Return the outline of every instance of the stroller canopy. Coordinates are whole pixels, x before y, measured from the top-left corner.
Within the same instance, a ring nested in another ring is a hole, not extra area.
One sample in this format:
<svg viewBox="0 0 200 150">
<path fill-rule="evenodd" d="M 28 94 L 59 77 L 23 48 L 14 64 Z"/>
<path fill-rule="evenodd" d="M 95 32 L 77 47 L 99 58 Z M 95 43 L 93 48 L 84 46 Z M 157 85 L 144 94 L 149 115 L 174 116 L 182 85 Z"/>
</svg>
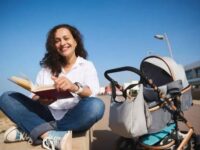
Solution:
<svg viewBox="0 0 200 150">
<path fill-rule="evenodd" d="M 173 81 L 180 80 L 182 81 L 183 87 L 187 87 L 188 85 L 188 83 L 183 66 L 179 64 L 178 64 L 172 59 L 168 57 L 150 56 L 151 57 L 146 57 L 142 62 L 140 68 L 141 71 L 150 79 L 152 79 L 157 86 L 161 86 Z"/>
<path fill-rule="evenodd" d="M 168 57 L 150 56 L 145 58 L 144 58 L 142 62 L 141 61 L 140 69 L 143 73 L 148 79 L 152 79 L 155 85 L 159 87 L 161 88 L 159 89 L 166 89 L 164 93 L 166 94 L 168 87 L 172 85 L 170 88 L 174 88 L 173 87 L 173 82 L 179 81 L 181 84 L 181 102 L 181 106 L 182 110 L 186 110 L 191 106 L 192 102 L 191 87 L 188 82 L 186 76 L 185 71 L 182 65 L 178 64 L 172 59 Z M 169 84 L 172 83 L 171 85 Z"/>
</svg>

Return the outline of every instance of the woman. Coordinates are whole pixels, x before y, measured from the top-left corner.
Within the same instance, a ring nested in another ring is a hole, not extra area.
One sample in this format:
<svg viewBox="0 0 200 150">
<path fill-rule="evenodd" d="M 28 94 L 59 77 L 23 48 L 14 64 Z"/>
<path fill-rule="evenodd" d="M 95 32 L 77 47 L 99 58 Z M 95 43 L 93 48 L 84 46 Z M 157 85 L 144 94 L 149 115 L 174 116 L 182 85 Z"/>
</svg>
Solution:
<svg viewBox="0 0 200 150">
<path fill-rule="evenodd" d="M 84 131 L 88 129 L 96 122 L 102 118 L 104 111 L 104 103 L 99 99 L 95 97 L 99 89 L 99 83 L 97 74 L 93 63 L 87 60 L 87 52 L 84 47 L 80 32 L 75 27 L 65 24 L 57 25 L 49 31 L 46 44 L 46 53 L 40 64 L 42 68 L 38 74 L 36 80 L 36 84 L 43 85 L 54 84 L 56 89 L 59 91 L 69 91 L 73 94 L 74 98 L 60 99 L 55 100 L 53 99 L 42 99 L 36 95 L 32 95 L 32 99 L 16 92 L 5 92 L 0 98 L 0 109 L 18 126 L 9 128 L 5 133 L 4 138 L 4 142 L 11 142 L 27 140 L 31 141 L 34 144 L 38 144 L 43 143 L 43 147 L 47 149 L 63 149 L 67 147 L 71 150 L 71 131 L 76 132 Z"/>
</svg>

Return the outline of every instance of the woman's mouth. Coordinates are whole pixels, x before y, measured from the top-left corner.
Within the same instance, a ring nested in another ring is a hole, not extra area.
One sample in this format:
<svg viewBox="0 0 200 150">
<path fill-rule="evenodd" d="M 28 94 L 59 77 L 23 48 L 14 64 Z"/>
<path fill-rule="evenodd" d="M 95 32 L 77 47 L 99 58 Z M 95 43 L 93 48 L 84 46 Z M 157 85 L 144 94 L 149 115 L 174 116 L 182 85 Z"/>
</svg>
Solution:
<svg viewBox="0 0 200 150">
<path fill-rule="evenodd" d="M 65 46 L 61 48 L 62 51 L 66 51 L 71 47 L 69 46 Z"/>
</svg>

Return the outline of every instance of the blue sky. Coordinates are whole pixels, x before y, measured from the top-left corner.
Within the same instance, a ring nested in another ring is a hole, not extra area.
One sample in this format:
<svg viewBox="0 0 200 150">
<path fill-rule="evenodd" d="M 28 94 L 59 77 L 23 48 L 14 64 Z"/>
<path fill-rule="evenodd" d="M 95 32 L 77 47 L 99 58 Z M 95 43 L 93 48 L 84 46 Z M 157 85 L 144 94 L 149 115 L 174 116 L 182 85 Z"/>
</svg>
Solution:
<svg viewBox="0 0 200 150">
<path fill-rule="evenodd" d="M 0 0 L 0 18 L 1 22 L 0 29 L 0 43 L 1 47 L 0 64 L 0 93 L 9 90 L 13 90 L 26 92 L 7 80 L 11 75 L 20 75 L 24 74 L 34 81 L 35 77 L 40 68 L 39 63 L 43 56 L 45 51 L 45 44 L 47 32 L 54 26 L 61 23 L 67 23 L 75 26 L 80 30 L 84 37 L 85 46 L 89 54 L 89 60 L 93 61 L 97 69 L 101 85 L 105 85 L 108 83 L 103 74 L 105 70 L 126 65 L 133 66 L 139 68 L 140 63 L 149 53 L 157 55 L 169 56 L 166 42 L 152 38 L 156 34 L 160 34 L 167 33 L 169 39 L 172 47 L 172 52 L 175 60 L 180 64 L 185 65 L 200 60 L 200 0 L 55 0 Z M 133 75 L 127 74 L 118 76 L 121 83 L 133 80 Z"/>
</svg>

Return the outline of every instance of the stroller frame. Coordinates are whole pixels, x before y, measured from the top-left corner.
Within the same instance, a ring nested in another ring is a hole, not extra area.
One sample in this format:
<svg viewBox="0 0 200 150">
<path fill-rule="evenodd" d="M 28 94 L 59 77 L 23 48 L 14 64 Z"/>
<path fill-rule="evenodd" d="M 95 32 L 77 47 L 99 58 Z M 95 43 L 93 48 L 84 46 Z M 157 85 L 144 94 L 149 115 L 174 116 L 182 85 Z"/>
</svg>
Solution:
<svg viewBox="0 0 200 150">
<path fill-rule="evenodd" d="M 159 104 L 151 108 L 149 108 L 149 111 L 152 112 L 157 110 L 165 106 L 169 107 L 169 109 L 173 111 L 173 120 L 175 124 L 176 138 L 169 143 L 165 145 L 159 146 L 150 146 L 139 143 L 140 146 L 144 149 L 156 149 L 154 150 L 161 149 L 165 149 L 169 148 L 173 145 L 175 144 L 177 150 L 181 150 L 184 149 L 194 134 L 194 129 L 191 124 L 187 121 L 185 117 L 184 117 L 180 108 L 180 98 L 181 94 L 190 89 L 192 89 L 190 85 L 181 91 L 178 89 L 174 89 L 174 90 L 170 96 L 168 95 L 163 94 L 162 92 L 157 85 L 155 85 L 152 79 L 148 79 L 148 77 L 141 71 L 136 68 L 128 66 L 124 66 L 126 67 L 121 67 L 108 70 L 104 73 L 105 78 L 109 80 L 111 84 L 112 92 L 112 96 L 111 94 L 112 99 L 116 102 L 115 100 L 116 96 L 116 87 L 121 90 L 125 99 L 127 98 L 127 90 L 132 88 L 137 85 L 137 84 L 133 84 L 124 89 L 122 87 L 118 82 L 110 77 L 109 74 L 119 72 L 125 71 L 129 71 L 135 73 L 141 77 L 139 82 L 138 84 L 149 85 L 158 95 L 161 100 Z M 178 121 L 181 121 L 187 126 L 188 130 L 183 139 L 179 139 L 178 134 Z M 163 59 L 161 57 L 155 56 L 151 56 L 146 58 L 155 57 L 159 59 Z"/>
</svg>

